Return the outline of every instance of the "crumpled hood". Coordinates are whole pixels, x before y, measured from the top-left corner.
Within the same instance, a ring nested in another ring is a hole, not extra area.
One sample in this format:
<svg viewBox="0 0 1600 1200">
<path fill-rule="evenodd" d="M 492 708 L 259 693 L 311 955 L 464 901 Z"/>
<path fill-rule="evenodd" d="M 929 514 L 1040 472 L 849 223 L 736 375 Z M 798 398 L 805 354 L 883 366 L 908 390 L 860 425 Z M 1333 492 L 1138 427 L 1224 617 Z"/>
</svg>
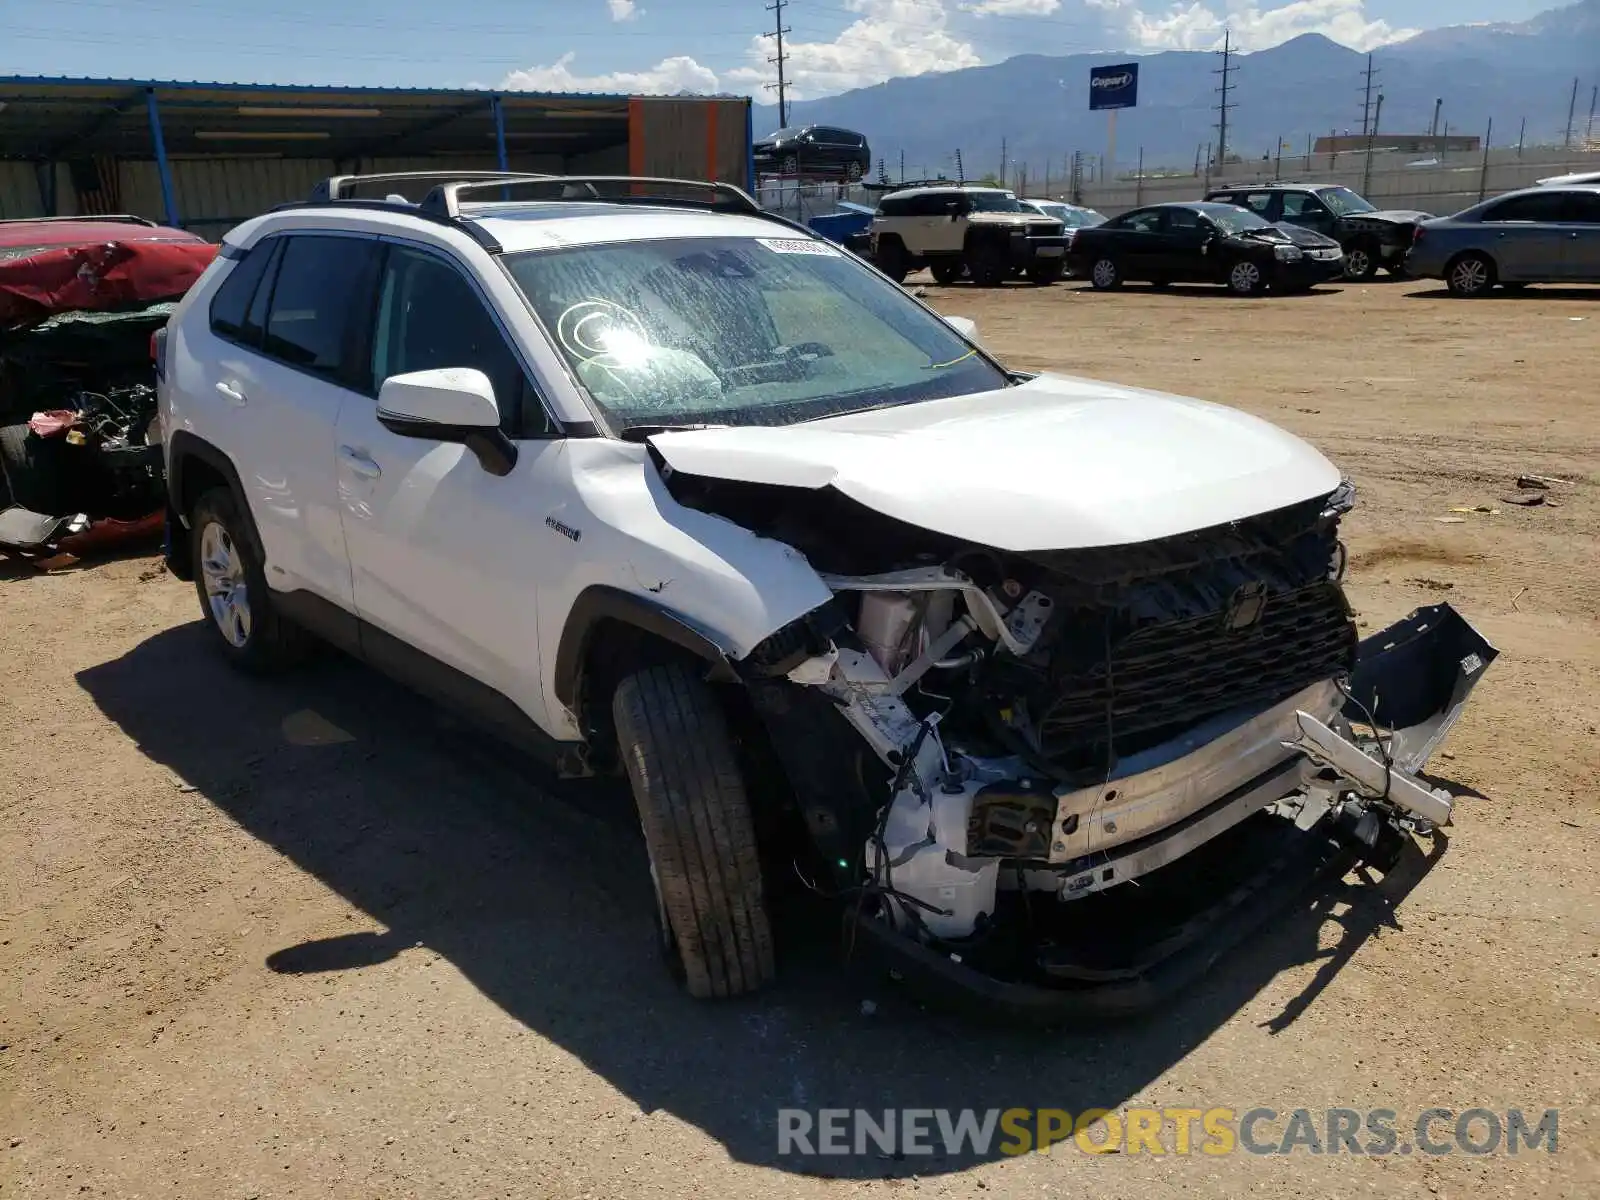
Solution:
<svg viewBox="0 0 1600 1200">
<path fill-rule="evenodd" d="M 1291 244 L 1308 249 L 1336 247 L 1339 243 L 1334 239 L 1314 230 L 1288 223 L 1281 223 L 1271 226 L 1273 230 L 1285 236 Z"/>
<path fill-rule="evenodd" d="M 1435 214 L 1412 210 L 1384 210 L 1364 213 L 1352 214 L 1342 219 L 1349 223 L 1359 223 L 1363 221 L 1372 221 L 1387 224 L 1414 224 L 1435 218 Z"/>
<path fill-rule="evenodd" d="M 1145 542 L 1227 523 L 1333 492 L 1342 477 L 1310 444 L 1258 418 L 1211 403 L 1085 379 L 1045 375 L 1013 388 L 836 417 L 783 427 L 749 426 L 661 433 L 648 440 L 673 470 L 706 477 L 805 488 L 833 486 L 859 503 L 897 519 L 957 538 L 1009 551 L 1084 548 Z"/>
</svg>

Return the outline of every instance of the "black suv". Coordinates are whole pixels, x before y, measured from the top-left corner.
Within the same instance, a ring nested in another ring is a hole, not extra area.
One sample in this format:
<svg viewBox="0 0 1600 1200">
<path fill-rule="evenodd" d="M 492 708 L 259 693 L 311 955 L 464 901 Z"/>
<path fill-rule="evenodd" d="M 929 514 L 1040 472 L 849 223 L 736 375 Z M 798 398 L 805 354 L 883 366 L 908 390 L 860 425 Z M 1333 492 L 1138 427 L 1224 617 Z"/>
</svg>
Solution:
<svg viewBox="0 0 1600 1200">
<path fill-rule="evenodd" d="M 860 180 L 870 168 L 870 150 L 865 135 L 841 128 L 816 125 L 781 129 L 753 144 L 755 166 L 759 172 L 776 172 L 787 175 L 832 176 Z"/>
<path fill-rule="evenodd" d="M 1272 223 L 1285 223 L 1305 227 L 1336 239 L 1345 253 L 1345 277 L 1357 281 L 1371 280 L 1381 265 L 1390 275 L 1402 276 L 1405 256 L 1411 247 L 1417 225 L 1432 218 L 1433 214 L 1409 210 L 1380 210 L 1352 190 L 1338 185 L 1313 185 L 1277 182 L 1214 189 L 1205 196 L 1206 201 L 1228 203 L 1247 208 Z"/>
</svg>

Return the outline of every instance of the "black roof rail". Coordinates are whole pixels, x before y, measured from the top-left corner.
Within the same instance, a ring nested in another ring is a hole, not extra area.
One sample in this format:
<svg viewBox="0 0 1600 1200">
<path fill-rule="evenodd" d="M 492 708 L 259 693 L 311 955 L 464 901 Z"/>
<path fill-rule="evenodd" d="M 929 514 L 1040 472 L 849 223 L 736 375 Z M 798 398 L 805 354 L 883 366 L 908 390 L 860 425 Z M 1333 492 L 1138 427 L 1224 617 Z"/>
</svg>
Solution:
<svg viewBox="0 0 1600 1200">
<path fill-rule="evenodd" d="M 291 201 L 277 204 L 267 211 L 276 212 L 335 207 L 342 209 L 356 209 L 405 214 L 462 231 L 471 237 L 492 254 L 500 253 L 503 246 L 495 238 L 480 226 L 468 220 L 453 220 L 425 210 L 409 202 L 403 205 L 384 200 L 352 199 Z"/>
<path fill-rule="evenodd" d="M 315 186 L 310 197 L 311 202 L 316 203 L 355 198 L 349 194 L 357 185 L 370 184 L 410 182 L 427 182 L 435 185 L 450 182 L 520 180 L 544 177 L 525 173 L 473 170 L 459 170 L 449 171 L 433 170 L 429 171 L 406 171 L 381 173 L 336 175 L 325 178 Z"/>
<path fill-rule="evenodd" d="M 588 176 L 548 175 L 496 176 L 479 180 L 464 177 L 464 173 L 438 185 L 421 201 L 421 210 L 451 219 L 459 219 L 462 193 L 515 186 L 520 189 L 530 187 L 560 188 L 557 195 L 541 198 L 554 201 L 679 206 L 738 212 L 753 215 L 768 215 L 750 194 L 731 183 L 658 177 L 597 175 Z M 661 187 L 684 190 L 690 195 L 661 194 Z M 695 199 L 693 193 L 709 194 L 710 199 Z"/>
<path fill-rule="evenodd" d="M 137 215 L 117 213 L 119 214 L 85 214 L 62 216 L 11 218 L 0 219 L 0 225 L 47 223 L 82 223 L 95 222 L 126 223 L 153 228 L 158 227 L 155 221 Z"/>
</svg>

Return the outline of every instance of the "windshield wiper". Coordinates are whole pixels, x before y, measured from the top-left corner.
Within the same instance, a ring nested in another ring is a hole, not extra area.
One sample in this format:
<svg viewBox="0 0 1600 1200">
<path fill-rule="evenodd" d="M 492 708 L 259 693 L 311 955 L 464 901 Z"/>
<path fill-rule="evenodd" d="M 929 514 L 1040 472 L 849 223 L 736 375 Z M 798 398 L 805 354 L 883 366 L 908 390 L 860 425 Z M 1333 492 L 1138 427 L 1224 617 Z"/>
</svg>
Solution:
<svg viewBox="0 0 1600 1200">
<path fill-rule="evenodd" d="M 619 435 L 623 440 L 642 442 L 659 433 L 729 428 L 728 423 L 686 423 L 646 423 L 631 425 L 622 430 Z"/>
</svg>

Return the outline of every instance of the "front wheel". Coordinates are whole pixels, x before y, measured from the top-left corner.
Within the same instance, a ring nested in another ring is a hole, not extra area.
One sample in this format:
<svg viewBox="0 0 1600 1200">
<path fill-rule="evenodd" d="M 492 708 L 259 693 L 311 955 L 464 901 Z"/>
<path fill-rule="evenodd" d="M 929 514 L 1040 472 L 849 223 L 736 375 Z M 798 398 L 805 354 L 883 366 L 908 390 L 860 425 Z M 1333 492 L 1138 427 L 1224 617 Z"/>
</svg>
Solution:
<svg viewBox="0 0 1600 1200">
<path fill-rule="evenodd" d="M 1123 281 L 1119 266 L 1113 259 L 1107 257 L 1095 261 L 1090 272 L 1091 286 L 1098 290 L 1114 290 L 1120 287 Z"/>
<path fill-rule="evenodd" d="M 1344 270 L 1345 279 L 1355 282 L 1366 282 L 1375 277 L 1379 263 L 1378 255 L 1371 245 L 1364 243 L 1358 243 L 1349 249 L 1345 257 Z"/>
<path fill-rule="evenodd" d="M 1258 264 L 1248 259 L 1241 259 L 1230 268 L 1227 283 L 1228 288 L 1234 295 L 1244 297 L 1258 295 L 1265 287 L 1265 278 Z"/>
<path fill-rule="evenodd" d="M 948 286 L 958 281 L 964 273 L 964 266 L 959 262 L 950 262 L 943 261 L 933 263 L 930 268 L 935 282 L 942 286 Z"/>
<path fill-rule="evenodd" d="M 1446 278 L 1447 287 L 1451 295 L 1461 298 L 1476 298 L 1488 294 L 1495 284 L 1496 271 L 1493 262 L 1483 254 L 1472 252 L 1462 256 L 1449 266 Z"/>
<path fill-rule="evenodd" d="M 1064 263 L 1060 258 L 1054 259 L 1037 259 L 1027 267 L 1026 276 L 1031 283 L 1040 286 L 1046 286 L 1056 283 L 1062 278 L 1064 271 Z"/>
<path fill-rule="evenodd" d="M 264 576 L 263 559 L 234 494 L 224 487 L 203 493 L 190 512 L 191 561 L 195 563 L 194 580 L 203 615 L 220 640 L 223 653 L 236 667 L 256 673 L 266 673 L 287 667 L 302 657 L 309 641 L 308 635 L 278 614 Z"/>
<path fill-rule="evenodd" d="M 981 287 L 998 287 L 1003 285 L 1010 272 L 1010 265 L 1006 251 L 998 247 L 981 243 L 969 250 L 967 260 L 967 269 L 974 283 Z"/>
<path fill-rule="evenodd" d="M 727 997 L 755 991 L 775 978 L 775 958 L 752 817 L 731 733 L 710 686 L 680 664 L 651 667 L 621 681 L 612 705 L 620 755 L 636 802 L 648 852 L 663 946 L 673 971 L 696 998 Z"/>
</svg>

